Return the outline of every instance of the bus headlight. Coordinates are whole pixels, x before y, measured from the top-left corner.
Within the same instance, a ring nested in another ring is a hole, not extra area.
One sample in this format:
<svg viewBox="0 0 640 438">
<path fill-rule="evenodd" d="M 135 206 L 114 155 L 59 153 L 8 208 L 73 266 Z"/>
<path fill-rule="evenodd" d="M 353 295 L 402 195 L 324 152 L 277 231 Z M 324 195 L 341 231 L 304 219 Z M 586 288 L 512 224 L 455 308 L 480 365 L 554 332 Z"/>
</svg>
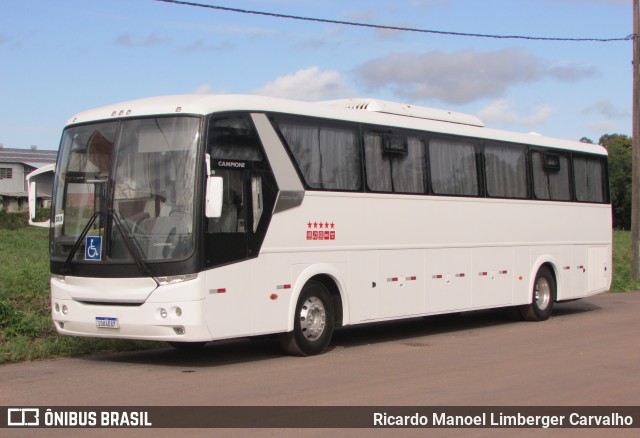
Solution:
<svg viewBox="0 0 640 438">
<path fill-rule="evenodd" d="M 188 274 L 172 276 L 166 276 L 154 277 L 154 279 L 159 286 L 164 286 L 168 285 L 175 284 L 196 279 L 198 275 L 196 272 L 192 274 Z"/>
</svg>

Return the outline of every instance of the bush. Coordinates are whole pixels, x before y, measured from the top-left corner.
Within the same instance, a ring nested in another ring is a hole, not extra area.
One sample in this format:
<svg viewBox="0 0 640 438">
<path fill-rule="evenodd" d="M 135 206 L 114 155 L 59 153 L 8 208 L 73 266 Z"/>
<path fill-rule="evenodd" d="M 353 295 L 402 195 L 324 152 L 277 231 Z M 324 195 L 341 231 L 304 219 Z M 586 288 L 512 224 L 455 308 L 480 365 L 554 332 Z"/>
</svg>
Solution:
<svg viewBox="0 0 640 438">
<path fill-rule="evenodd" d="M 13 230 L 24 227 L 28 226 L 28 213 L 9 213 L 5 211 L 0 211 L 0 228 L 4 228 L 6 229 Z"/>
</svg>

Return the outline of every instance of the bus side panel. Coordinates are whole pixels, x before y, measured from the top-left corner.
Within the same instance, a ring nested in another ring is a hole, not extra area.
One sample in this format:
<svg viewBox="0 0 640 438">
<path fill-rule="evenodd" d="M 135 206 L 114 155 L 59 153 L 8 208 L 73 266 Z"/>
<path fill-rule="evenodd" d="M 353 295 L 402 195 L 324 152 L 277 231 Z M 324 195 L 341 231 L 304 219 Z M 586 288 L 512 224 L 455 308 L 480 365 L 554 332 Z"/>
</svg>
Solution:
<svg viewBox="0 0 640 438">
<path fill-rule="evenodd" d="M 581 298 L 587 295 L 588 285 L 588 277 L 586 272 L 587 264 L 587 247 L 583 245 L 577 245 L 572 248 L 572 263 L 568 265 L 571 278 L 572 289 L 567 294 L 562 296 L 561 299 Z"/>
<path fill-rule="evenodd" d="M 425 263 L 423 250 L 389 250 L 381 252 L 380 263 L 380 298 L 377 304 L 379 318 L 389 318 L 415 316 L 425 313 L 424 278 L 423 272 Z"/>
<path fill-rule="evenodd" d="M 426 313 L 440 313 L 466 310 L 472 307 L 472 283 L 471 278 L 472 256 L 472 250 L 465 248 L 444 248 L 426 250 L 426 276 L 427 280 L 426 293 Z"/>
<path fill-rule="evenodd" d="M 381 280 L 379 273 L 379 251 L 371 250 L 364 250 L 362 251 L 353 251 L 349 253 L 349 270 L 348 297 L 350 305 L 350 320 L 352 324 L 373 320 L 378 317 L 378 308 L 377 303 L 379 302 L 382 289 L 380 286 Z"/>
<path fill-rule="evenodd" d="M 571 294 L 574 286 L 570 268 L 573 263 L 572 258 L 572 248 L 568 245 L 564 245 L 558 248 L 556 272 L 557 294 L 557 300 L 561 300 L 569 294 Z"/>
<path fill-rule="evenodd" d="M 207 293 L 206 314 L 208 327 L 214 339 L 221 339 L 286 331 L 289 302 L 291 298 L 291 276 L 289 265 L 279 261 L 275 263 L 273 257 L 265 256 L 259 258 L 214 269 L 207 272 Z"/>
<path fill-rule="evenodd" d="M 473 250 L 473 271 L 470 273 L 473 281 L 472 307 L 476 308 L 495 307 L 511 304 L 513 292 L 513 264 L 514 250 L 510 247 L 493 247 L 489 248 L 477 248 Z"/>
<path fill-rule="evenodd" d="M 536 274 L 531 272 L 531 247 L 521 246 L 514 248 L 514 260 L 513 297 L 511 303 L 514 305 L 526 304 L 530 302 L 531 296 L 531 291 L 528 286 L 531 282 L 531 276 Z"/>
<path fill-rule="evenodd" d="M 607 247 L 601 246 L 596 247 L 591 247 L 587 249 L 588 283 L 588 293 L 596 293 L 607 290 L 610 286 L 610 275 L 609 252 Z"/>
</svg>

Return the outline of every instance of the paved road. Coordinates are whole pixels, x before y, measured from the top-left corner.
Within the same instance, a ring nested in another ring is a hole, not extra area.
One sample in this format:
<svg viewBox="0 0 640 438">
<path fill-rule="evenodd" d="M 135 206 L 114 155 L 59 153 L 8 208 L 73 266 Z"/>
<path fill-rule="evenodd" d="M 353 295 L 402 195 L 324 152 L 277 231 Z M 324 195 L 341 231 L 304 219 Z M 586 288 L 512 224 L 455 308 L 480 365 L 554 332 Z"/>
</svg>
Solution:
<svg viewBox="0 0 640 438">
<path fill-rule="evenodd" d="M 441 406 L 452 405 L 636 405 L 640 405 L 640 293 L 602 295 L 557 306 L 552 319 L 542 323 L 516 322 L 505 318 L 502 312 L 492 311 L 371 325 L 338 331 L 328 353 L 318 357 L 296 358 L 282 355 L 276 341 L 269 339 L 225 341 L 211 344 L 196 356 L 165 348 L 142 352 L 98 354 L 86 357 L 0 366 L 0 405 L 80 406 L 105 405 L 389 405 Z M 331 431 L 324 430 L 274 430 L 252 431 L 252 436 L 326 436 Z M 553 436 L 601 436 L 603 431 L 583 430 L 556 430 Z M 463 436 L 514 435 L 514 430 L 466 430 Z M 459 436 L 461 431 L 441 430 L 428 431 L 429 436 Z M 349 430 L 350 435 L 372 436 L 372 430 Z M 405 435 L 424 436 L 425 431 L 394 430 Z M 617 430 L 615 436 L 633 436 L 632 430 Z M 171 435 L 171 431 L 155 429 L 152 436 Z M 520 428 L 515 435 L 530 435 L 534 430 Z M 94 430 L 95 436 L 110 436 L 108 430 Z M 212 436 L 211 431 L 189 430 L 204 436 Z M 39 436 L 64 431 L 42 431 L 33 431 Z M 129 431 L 135 435 L 151 436 L 148 431 Z M 373 436 L 387 436 L 390 431 L 377 430 Z M 237 431 L 216 431 L 216 436 L 226 433 L 236 435 Z"/>
</svg>

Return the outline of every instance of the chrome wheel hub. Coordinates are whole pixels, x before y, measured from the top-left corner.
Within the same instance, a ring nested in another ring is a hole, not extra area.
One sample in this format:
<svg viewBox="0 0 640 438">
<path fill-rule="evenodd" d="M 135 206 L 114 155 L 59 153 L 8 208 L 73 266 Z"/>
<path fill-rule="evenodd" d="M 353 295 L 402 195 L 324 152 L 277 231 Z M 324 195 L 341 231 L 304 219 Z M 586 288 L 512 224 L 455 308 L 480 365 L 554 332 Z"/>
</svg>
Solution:
<svg viewBox="0 0 640 438">
<path fill-rule="evenodd" d="M 321 300 L 316 297 L 309 297 L 303 304 L 300 313 L 300 325 L 302 333 L 309 341 L 316 341 L 322 334 L 326 325 L 326 310 Z"/>
<path fill-rule="evenodd" d="M 537 307 L 542 310 L 546 309 L 550 303 L 551 297 L 551 288 L 549 282 L 546 278 L 542 277 L 536 281 L 534 300 L 535 299 Z"/>
</svg>

